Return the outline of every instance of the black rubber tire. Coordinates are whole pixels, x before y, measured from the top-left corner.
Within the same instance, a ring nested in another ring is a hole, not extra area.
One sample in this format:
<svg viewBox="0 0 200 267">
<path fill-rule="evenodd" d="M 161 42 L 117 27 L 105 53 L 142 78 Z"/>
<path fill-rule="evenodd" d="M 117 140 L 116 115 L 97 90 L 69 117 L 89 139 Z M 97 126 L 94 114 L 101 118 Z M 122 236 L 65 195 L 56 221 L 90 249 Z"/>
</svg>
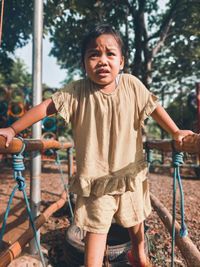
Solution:
<svg viewBox="0 0 200 267">
<path fill-rule="evenodd" d="M 128 263 L 126 262 L 128 261 L 121 261 L 123 262 L 119 262 L 109 263 L 109 267 L 132 267 L 132 265 Z M 84 265 L 80 265 L 82 266 L 78 266 L 81 267 L 86 267 Z M 106 267 L 106 265 L 103 265 L 103 267 Z"/>
<path fill-rule="evenodd" d="M 194 171 L 195 169 L 195 173 L 198 179 L 200 179 L 200 166 L 195 166 Z"/>
<path fill-rule="evenodd" d="M 126 253 L 130 250 L 132 246 L 129 237 L 127 229 L 122 227 L 116 223 L 112 223 L 111 227 L 109 231 L 107 240 L 108 250 L 108 255 L 104 255 L 106 256 L 109 262 L 110 266 L 116 267 L 119 266 L 131 266 L 127 264 L 126 257 Z M 82 229 L 74 225 L 72 225 L 67 228 L 66 234 L 67 252 L 67 261 L 66 263 L 68 267 L 78 267 L 83 266 L 84 262 L 84 250 L 85 244 L 84 246 L 83 238 L 84 238 Z M 145 251 L 148 255 L 148 242 L 146 237 L 145 242 Z"/>
</svg>

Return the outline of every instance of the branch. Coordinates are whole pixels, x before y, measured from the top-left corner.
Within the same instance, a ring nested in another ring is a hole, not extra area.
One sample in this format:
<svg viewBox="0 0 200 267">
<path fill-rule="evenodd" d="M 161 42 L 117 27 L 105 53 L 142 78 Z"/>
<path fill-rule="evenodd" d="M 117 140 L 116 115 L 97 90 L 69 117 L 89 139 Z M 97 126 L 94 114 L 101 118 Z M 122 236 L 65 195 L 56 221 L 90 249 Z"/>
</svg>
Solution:
<svg viewBox="0 0 200 267">
<path fill-rule="evenodd" d="M 168 13 L 162 23 L 159 30 L 147 39 L 149 40 L 147 41 L 153 40 L 151 39 L 157 38 L 161 36 L 160 40 L 161 38 L 162 40 L 162 36 L 167 34 L 167 30 L 168 32 L 171 25 L 173 16 L 177 8 L 178 2 L 178 0 L 175 0 Z"/>
<path fill-rule="evenodd" d="M 134 2 L 133 0 L 131 5 L 128 0 L 126 2 L 126 4 L 129 9 L 129 11 L 130 9 L 133 17 L 134 19 L 136 15 L 136 12 L 134 8 L 134 6 L 135 0 Z"/>
<path fill-rule="evenodd" d="M 160 38 L 159 42 L 158 40 L 157 46 L 156 44 L 152 51 L 152 57 L 154 57 L 160 48 L 161 46 L 165 41 L 168 35 L 169 30 L 172 23 L 172 19 L 171 19 L 168 24 L 165 30 L 165 31 Z"/>
</svg>

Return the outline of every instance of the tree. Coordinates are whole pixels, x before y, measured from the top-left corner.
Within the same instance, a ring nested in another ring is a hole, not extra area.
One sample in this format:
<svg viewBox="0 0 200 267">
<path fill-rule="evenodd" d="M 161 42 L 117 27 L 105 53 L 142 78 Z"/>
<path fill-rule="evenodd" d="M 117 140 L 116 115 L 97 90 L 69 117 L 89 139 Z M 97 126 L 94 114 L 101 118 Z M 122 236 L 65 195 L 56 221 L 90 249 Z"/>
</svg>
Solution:
<svg viewBox="0 0 200 267">
<path fill-rule="evenodd" d="M 188 129 L 195 130 L 194 127 L 194 122 L 197 121 L 197 108 L 193 107 L 195 106 L 188 105 L 188 96 L 184 95 L 186 96 L 182 97 L 181 95 L 178 95 L 174 100 L 174 101 L 169 104 L 167 108 L 168 113 L 172 116 L 177 123 L 178 127 L 181 129 Z M 181 115 L 179 111 L 180 103 L 180 98 L 183 98 L 181 101 L 183 102 L 183 118 Z"/>
<path fill-rule="evenodd" d="M 166 103 L 166 95 L 169 99 L 173 99 L 179 94 L 177 99 L 180 117 L 178 120 L 183 121 L 185 106 L 183 96 L 195 87 L 195 80 L 198 76 L 200 71 L 199 64 L 200 37 L 199 32 L 199 24 L 200 2 L 196 0 L 178 0 L 166 1 L 166 6 L 162 11 L 159 7 L 159 1 L 147 0 L 126 0 L 100 1 L 92 0 L 88 1 L 80 0 L 50 0 L 46 6 L 46 10 L 55 10 L 52 23 L 49 21 L 50 28 L 51 40 L 54 46 L 51 52 L 58 60 L 62 68 L 67 68 L 70 78 L 70 80 L 77 71 L 81 76 L 80 61 L 79 42 L 82 38 L 84 29 L 91 25 L 92 27 L 96 22 L 103 21 L 108 22 L 121 32 L 125 46 L 125 71 L 133 74 L 140 78 L 146 86 L 163 97 L 163 104 Z M 172 118 L 176 121 L 176 116 Z"/>
<path fill-rule="evenodd" d="M 50 28 L 51 40 L 54 44 L 51 54 L 57 58 L 62 68 L 67 68 L 72 74 L 75 70 L 80 69 L 80 62 L 79 41 L 82 37 L 85 28 L 92 25 L 97 22 L 104 21 L 113 25 L 116 29 L 121 31 L 125 45 L 125 53 L 126 59 L 125 70 L 141 78 L 148 89 L 150 86 L 153 60 L 161 48 L 167 49 L 163 46 L 169 36 L 174 36 L 174 39 L 179 40 L 177 37 L 182 35 L 181 26 L 179 19 L 185 20 L 185 12 L 189 12 L 189 16 L 195 12 L 198 14 L 198 7 L 196 12 L 194 7 L 188 9 L 187 2 L 191 7 L 194 2 L 199 6 L 198 2 L 191 0 L 174 0 L 169 2 L 165 10 L 161 12 L 159 8 L 158 1 L 144 0 L 137 1 L 129 0 L 98 1 L 93 0 L 89 1 L 79 0 L 50 0 L 46 6 L 46 10 L 55 10 L 52 23 L 48 24 L 54 26 Z M 188 36 L 191 34 L 190 27 L 187 27 Z M 170 51 L 171 47 L 166 47 Z M 188 23 L 186 19 L 184 23 Z M 189 20 L 190 24 L 193 21 Z M 183 34 L 185 35 L 186 31 Z"/>
<path fill-rule="evenodd" d="M 189 91 L 195 87 L 195 81 L 199 78 L 200 72 L 200 64 L 199 60 L 200 54 L 200 22 L 198 16 L 200 9 L 200 1 L 180 1 L 177 6 L 175 11 L 173 23 L 171 26 L 170 34 L 163 45 L 162 50 L 158 54 L 154 61 L 153 72 L 153 85 L 155 89 L 162 88 L 162 85 L 165 84 L 165 91 L 168 91 L 171 86 L 171 91 L 175 91 L 180 92 L 176 89 L 180 87 L 185 91 Z"/>
<path fill-rule="evenodd" d="M 23 89 L 25 91 L 28 89 L 30 89 L 32 85 L 32 76 L 27 70 L 27 68 L 25 64 L 21 59 L 17 58 L 15 58 L 12 63 L 11 67 L 10 68 L 9 75 L 0 74 L 0 84 L 7 87 L 19 87 Z"/>
<path fill-rule="evenodd" d="M 12 66 L 10 70 L 9 76 L 5 75 L 5 76 L 1 74 L 0 77 L 0 84 L 6 86 L 10 87 L 11 86 L 24 88 L 24 90 L 30 89 L 32 84 L 32 75 L 27 71 L 27 67 L 26 66 L 22 60 L 18 58 L 16 58 L 13 62 Z"/>
<path fill-rule="evenodd" d="M 32 32 L 32 28 L 33 6 L 33 1 L 19 0 L 8 0 L 10 1 L 5 1 L 4 8 L 3 24 L 2 37 L 2 42 L 0 48 L 0 73 L 5 76 L 9 77 L 12 66 L 14 62 L 11 56 L 14 52 L 16 48 L 24 46 L 28 41 Z"/>
</svg>

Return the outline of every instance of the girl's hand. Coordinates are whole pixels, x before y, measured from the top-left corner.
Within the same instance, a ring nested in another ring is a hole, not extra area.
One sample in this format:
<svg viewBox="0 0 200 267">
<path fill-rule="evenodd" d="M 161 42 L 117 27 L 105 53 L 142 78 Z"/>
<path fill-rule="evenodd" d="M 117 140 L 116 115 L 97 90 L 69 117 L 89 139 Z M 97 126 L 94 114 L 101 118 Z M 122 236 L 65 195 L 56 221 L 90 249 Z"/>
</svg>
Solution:
<svg viewBox="0 0 200 267">
<path fill-rule="evenodd" d="M 7 148 L 16 134 L 13 128 L 11 127 L 7 127 L 9 128 L 1 128 L 0 131 L 0 135 L 5 137 L 6 141 L 5 147 L 6 146 Z"/>
<path fill-rule="evenodd" d="M 181 146 L 182 144 L 183 140 L 186 136 L 190 136 L 194 135 L 194 132 L 193 132 L 189 130 L 180 130 L 176 131 L 173 135 L 174 140 L 178 141 Z"/>
</svg>

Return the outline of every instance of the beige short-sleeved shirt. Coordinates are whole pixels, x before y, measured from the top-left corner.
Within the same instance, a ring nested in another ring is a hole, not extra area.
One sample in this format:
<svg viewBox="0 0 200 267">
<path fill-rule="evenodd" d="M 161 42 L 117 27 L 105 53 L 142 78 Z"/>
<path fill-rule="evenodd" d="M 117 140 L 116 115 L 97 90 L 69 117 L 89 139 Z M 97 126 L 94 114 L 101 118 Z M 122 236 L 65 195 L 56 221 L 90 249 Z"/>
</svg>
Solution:
<svg viewBox="0 0 200 267">
<path fill-rule="evenodd" d="M 53 101 L 58 112 L 67 122 L 71 121 L 72 125 L 76 154 L 77 173 L 71 184 L 71 191 L 75 193 L 86 197 L 92 194 L 99 196 L 106 194 L 121 194 L 127 191 L 134 191 L 135 180 L 140 178 L 142 182 L 146 177 L 147 170 L 145 157 L 143 151 L 141 130 L 144 120 L 152 113 L 156 106 L 157 97 L 150 93 L 142 83 L 135 77 L 129 74 L 121 74 L 116 89 L 111 93 L 104 93 L 90 79 L 85 79 L 73 82 L 63 89 L 60 90 L 52 96 Z"/>
</svg>

